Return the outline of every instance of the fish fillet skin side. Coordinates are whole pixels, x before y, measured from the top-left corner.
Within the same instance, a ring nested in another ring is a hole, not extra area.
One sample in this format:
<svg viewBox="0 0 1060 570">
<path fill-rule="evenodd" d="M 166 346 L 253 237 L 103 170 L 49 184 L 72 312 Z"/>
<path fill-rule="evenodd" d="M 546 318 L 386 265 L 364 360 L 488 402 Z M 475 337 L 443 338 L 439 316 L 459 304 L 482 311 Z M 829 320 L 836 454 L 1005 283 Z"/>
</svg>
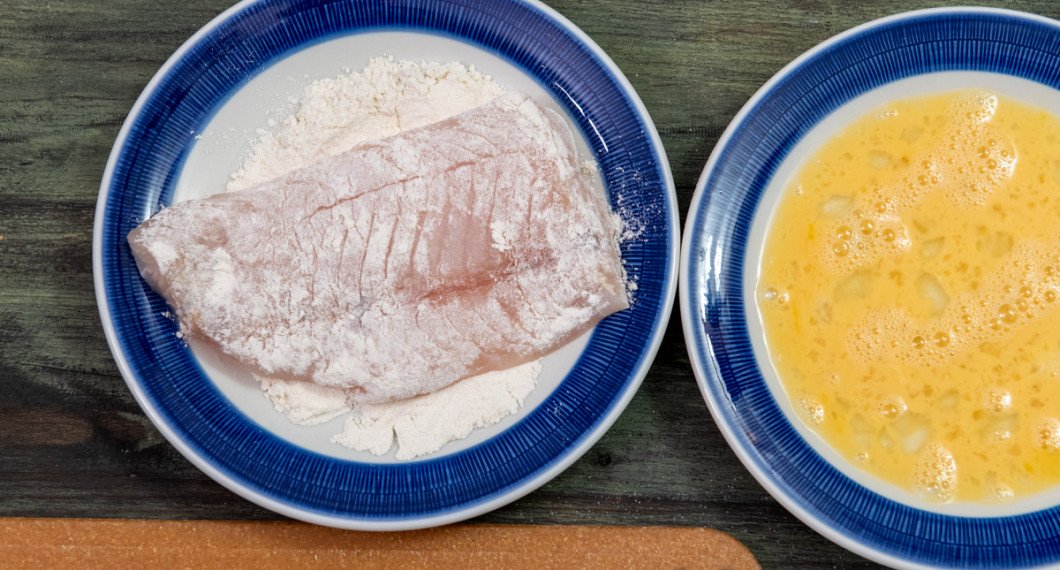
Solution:
<svg viewBox="0 0 1060 570">
<path fill-rule="evenodd" d="M 128 240 L 143 278 L 173 307 L 186 333 L 202 340 L 260 374 L 350 389 L 358 401 L 380 403 L 436 391 L 463 378 L 535 360 L 579 336 L 608 315 L 629 307 L 618 241 L 619 229 L 604 196 L 579 169 L 573 135 L 559 114 L 539 106 L 524 94 L 510 93 L 453 118 L 359 146 L 253 188 L 176 204 L 161 211 L 130 232 Z"/>
</svg>

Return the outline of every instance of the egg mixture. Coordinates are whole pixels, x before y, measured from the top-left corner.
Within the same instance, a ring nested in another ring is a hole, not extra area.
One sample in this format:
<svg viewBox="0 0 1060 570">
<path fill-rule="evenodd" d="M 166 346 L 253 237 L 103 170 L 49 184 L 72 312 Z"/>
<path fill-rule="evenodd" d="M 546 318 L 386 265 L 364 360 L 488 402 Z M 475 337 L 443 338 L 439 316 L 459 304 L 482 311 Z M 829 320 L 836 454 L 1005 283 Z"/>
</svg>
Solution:
<svg viewBox="0 0 1060 570">
<path fill-rule="evenodd" d="M 1060 119 L 1042 109 L 982 90 L 964 90 L 893 102 L 853 122 L 802 165 L 786 189 L 768 229 L 755 293 L 770 358 L 800 418 L 854 465 L 932 501 L 1003 501 L 1041 491 L 1060 483 L 1060 135 Z"/>
</svg>

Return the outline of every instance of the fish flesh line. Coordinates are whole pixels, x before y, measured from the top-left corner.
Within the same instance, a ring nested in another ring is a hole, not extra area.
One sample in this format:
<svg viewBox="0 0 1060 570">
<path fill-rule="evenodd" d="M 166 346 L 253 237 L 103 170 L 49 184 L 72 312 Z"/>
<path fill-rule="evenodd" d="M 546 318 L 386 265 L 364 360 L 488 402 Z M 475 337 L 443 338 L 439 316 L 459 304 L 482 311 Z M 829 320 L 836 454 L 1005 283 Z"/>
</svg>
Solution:
<svg viewBox="0 0 1060 570">
<path fill-rule="evenodd" d="M 205 341 L 258 374 L 285 379 L 298 379 L 351 390 L 358 402 L 381 403 L 428 393 L 468 377 L 533 361 L 579 336 L 605 317 L 629 306 L 618 240 L 621 228 L 602 192 L 580 168 L 572 131 L 556 112 L 542 107 L 525 94 L 511 92 L 453 118 L 371 142 L 248 189 L 179 203 L 164 209 L 131 231 L 127 238 L 143 278 L 173 307 L 186 334 Z"/>
</svg>

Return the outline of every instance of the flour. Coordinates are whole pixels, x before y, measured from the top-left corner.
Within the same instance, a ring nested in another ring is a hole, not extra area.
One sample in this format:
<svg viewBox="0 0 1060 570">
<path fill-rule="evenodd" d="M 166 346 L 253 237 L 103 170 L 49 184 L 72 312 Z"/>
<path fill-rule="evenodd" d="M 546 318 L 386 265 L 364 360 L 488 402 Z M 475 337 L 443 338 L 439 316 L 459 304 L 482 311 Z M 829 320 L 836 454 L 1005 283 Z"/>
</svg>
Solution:
<svg viewBox="0 0 1060 570">
<path fill-rule="evenodd" d="M 258 137 L 241 168 L 233 174 L 227 189 L 231 191 L 250 187 L 326 157 L 346 151 L 363 141 L 388 137 L 402 131 L 430 124 L 482 105 L 502 93 L 503 89 L 488 76 L 457 62 L 439 63 L 396 61 L 391 58 L 378 58 L 370 61 L 363 71 L 315 81 L 305 89 L 296 112 L 280 122 L 279 130 L 258 129 Z"/>
<path fill-rule="evenodd" d="M 221 249 L 215 249 L 211 256 L 213 280 L 208 291 L 206 302 L 210 305 L 221 305 L 227 302 L 228 297 L 238 285 L 232 266 L 232 259 L 229 253 Z"/>
<path fill-rule="evenodd" d="M 385 137 L 451 117 L 491 101 L 504 90 L 488 76 L 454 61 L 444 64 L 381 59 L 372 59 L 364 70 L 314 82 L 304 91 L 297 110 L 271 130 L 261 129 L 241 168 L 232 175 L 227 191 L 237 191 L 277 177 L 327 157 L 344 152 L 362 142 Z M 516 412 L 536 385 L 541 369 L 540 361 L 463 380 L 433 393 L 385 404 L 358 403 L 353 392 L 306 382 L 259 378 L 264 393 L 276 410 L 298 425 L 317 425 L 347 415 L 343 430 L 332 438 L 333 443 L 379 455 L 388 453 L 397 441 L 396 459 L 410 459 L 433 452 L 452 441 L 466 437 L 475 429 L 491 425 Z M 502 223 L 493 229 L 494 248 L 506 250 L 511 238 Z M 221 258 L 217 260 L 220 271 L 215 284 L 220 294 L 231 286 Z M 333 371 L 341 376 L 344 366 L 359 366 L 356 362 L 338 363 Z M 386 318 L 387 306 L 382 304 L 377 318 Z"/>
<path fill-rule="evenodd" d="M 507 224 L 501 221 L 493 221 L 490 226 L 492 241 L 492 247 L 500 251 L 506 251 L 512 248 L 511 241 L 518 236 L 512 235 L 513 231 L 509 228 Z"/>
<path fill-rule="evenodd" d="M 534 387 L 541 370 L 541 361 L 535 361 L 507 370 L 493 372 L 465 379 L 449 387 L 430 394 L 389 404 L 358 406 L 346 420 L 343 432 L 333 437 L 330 441 L 358 450 L 379 454 L 386 453 L 396 436 L 399 448 L 396 454 L 396 459 L 410 459 L 436 451 L 452 440 L 467 437 L 473 430 L 493 424 L 518 410 Z"/>
<path fill-rule="evenodd" d="M 535 387 L 541 371 L 541 361 L 535 361 L 512 368 L 472 377 L 430 394 L 385 404 L 356 404 L 345 390 L 299 381 L 288 381 L 258 377 L 265 395 L 273 404 L 274 408 L 294 423 L 307 426 L 322 424 L 349 413 L 342 431 L 331 438 L 331 442 L 356 450 L 381 455 L 388 453 L 396 440 L 398 447 L 395 457 L 400 460 L 413 459 L 436 451 L 449 442 L 467 437 L 473 430 L 491 425 L 517 411 Z"/>
<path fill-rule="evenodd" d="M 159 271 L 165 271 L 170 264 L 178 258 L 178 253 L 171 245 L 164 242 L 153 242 L 149 247 L 159 267 Z"/>
<path fill-rule="evenodd" d="M 275 409 L 286 416 L 292 422 L 301 425 L 316 425 L 327 422 L 349 412 L 351 408 L 348 402 L 346 391 L 302 381 L 286 381 L 256 376 L 266 396 L 273 404 Z"/>
</svg>

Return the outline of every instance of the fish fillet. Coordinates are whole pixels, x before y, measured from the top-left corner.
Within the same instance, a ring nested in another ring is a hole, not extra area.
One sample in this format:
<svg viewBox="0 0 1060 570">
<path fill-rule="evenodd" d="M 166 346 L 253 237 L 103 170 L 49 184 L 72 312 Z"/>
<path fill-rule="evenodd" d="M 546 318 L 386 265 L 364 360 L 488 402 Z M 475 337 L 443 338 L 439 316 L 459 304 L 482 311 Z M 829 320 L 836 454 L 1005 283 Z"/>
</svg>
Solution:
<svg viewBox="0 0 1060 570">
<path fill-rule="evenodd" d="M 429 393 L 461 379 L 534 360 L 577 337 L 606 316 L 628 306 L 616 224 L 604 196 L 580 173 L 571 131 L 555 112 L 542 108 L 524 94 L 511 93 L 450 119 L 362 145 L 253 188 L 171 205 L 134 229 L 127 238 L 143 278 L 174 308 L 187 334 L 201 338 L 259 374 L 351 389 L 359 401 L 377 403 Z"/>
</svg>

